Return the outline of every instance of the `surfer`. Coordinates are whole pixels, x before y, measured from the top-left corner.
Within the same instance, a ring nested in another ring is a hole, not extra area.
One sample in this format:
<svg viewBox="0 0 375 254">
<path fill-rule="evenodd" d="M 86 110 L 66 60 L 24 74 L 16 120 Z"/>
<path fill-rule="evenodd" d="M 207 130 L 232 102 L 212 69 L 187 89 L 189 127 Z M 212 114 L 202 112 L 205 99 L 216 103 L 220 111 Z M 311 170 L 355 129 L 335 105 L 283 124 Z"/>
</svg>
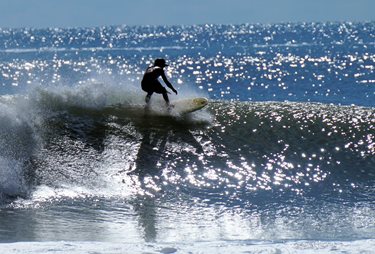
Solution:
<svg viewBox="0 0 375 254">
<path fill-rule="evenodd" d="M 168 80 L 164 72 L 163 68 L 167 66 L 165 59 L 156 59 L 154 62 L 153 66 L 148 67 L 146 70 L 141 83 L 142 90 L 143 90 L 148 93 L 147 94 L 145 100 L 148 105 L 151 98 L 151 97 L 154 92 L 160 94 L 162 94 L 167 106 L 169 106 L 169 99 L 167 94 L 169 93 L 163 85 L 159 82 L 158 78 L 161 76 L 166 85 L 177 95 L 177 92 L 172 85 Z"/>
</svg>

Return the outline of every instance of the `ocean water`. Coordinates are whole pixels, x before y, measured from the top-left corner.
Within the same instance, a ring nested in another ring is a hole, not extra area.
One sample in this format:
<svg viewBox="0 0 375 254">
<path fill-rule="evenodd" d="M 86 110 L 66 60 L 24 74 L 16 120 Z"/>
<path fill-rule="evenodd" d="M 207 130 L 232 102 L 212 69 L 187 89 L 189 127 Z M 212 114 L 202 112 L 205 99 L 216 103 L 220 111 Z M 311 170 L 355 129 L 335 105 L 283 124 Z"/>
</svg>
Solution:
<svg viewBox="0 0 375 254">
<path fill-rule="evenodd" d="M 374 253 L 375 233 L 375 22 L 361 23 L 311 23 L 260 25 L 134 26 L 58 29 L 0 29 L 0 253 L 370 253 Z M 153 95 L 151 106 L 155 110 L 150 113 L 144 109 L 144 92 L 139 88 L 143 72 L 153 60 L 160 57 L 167 58 L 166 74 L 179 93 L 170 95 L 171 101 L 199 96 L 209 98 L 209 105 L 203 110 L 187 115 L 168 114 L 160 95 Z"/>
</svg>

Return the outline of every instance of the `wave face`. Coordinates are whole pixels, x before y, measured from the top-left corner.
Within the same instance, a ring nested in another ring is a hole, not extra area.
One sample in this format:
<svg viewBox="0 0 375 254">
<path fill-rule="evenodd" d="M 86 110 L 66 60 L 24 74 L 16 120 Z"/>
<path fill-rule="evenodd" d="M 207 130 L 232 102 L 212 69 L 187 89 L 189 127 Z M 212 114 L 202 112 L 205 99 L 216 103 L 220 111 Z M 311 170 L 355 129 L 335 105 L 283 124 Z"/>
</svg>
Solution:
<svg viewBox="0 0 375 254">
<path fill-rule="evenodd" d="M 283 244 L 285 240 L 307 241 L 350 241 L 372 239 L 374 234 L 375 158 L 375 111 L 373 22 L 365 23 L 336 23 L 220 26 L 208 25 L 185 27 L 117 27 L 58 29 L 0 29 L 0 38 L 0 125 L 0 199 L 1 219 L 0 241 L 77 241 L 96 241 L 177 243 L 220 242 L 229 245 L 258 244 L 267 241 Z M 168 113 L 160 95 L 152 95 L 152 112 L 144 108 L 144 95 L 139 86 L 143 71 L 152 60 L 162 55 L 172 64 L 166 71 L 180 95 L 170 95 L 172 100 L 206 96 L 211 100 L 205 109 L 185 116 Z"/>
<path fill-rule="evenodd" d="M 121 168 L 110 173 L 116 175 L 157 176 L 157 181 L 152 186 L 158 190 L 165 182 L 167 188 L 195 188 L 208 191 L 211 199 L 216 192 L 218 201 L 225 192 L 234 196 L 235 201 L 240 194 L 242 201 L 250 193 L 271 191 L 282 196 L 287 193 L 320 195 L 322 191 L 363 195 L 372 189 L 364 190 L 364 183 L 372 183 L 374 174 L 374 134 L 375 112 L 372 108 L 307 103 L 267 102 L 263 103 L 212 101 L 208 109 L 190 116 L 174 116 L 167 113 L 160 98 L 155 100 L 152 105 L 157 111 L 148 112 L 143 105 L 143 96 L 136 89 L 120 87 L 116 85 L 88 84 L 74 87 L 37 88 L 27 96 L 13 96 L 3 97 L 2 109 L 2 144 L 4 148 L 2 154 L 4 168 L 20 167 L 24 164 L 34 163 L 33 176 L 40 184 L 76 183 L 99 175 L 104 175 L 101 163 L 108 162 Z M 16 182 L 6 181 L 16 187 L 22 181 L 15 176 Z M 224 200 L 231 200 L 230 195 Z"/>
<path fill-rule="evenodd" d="M 110 169 L 111 174 L 121 176 L 136 175 L 142 182 L 145 177 L 150 177 L 156 182 L 141 187 L 148 191 L 151 186 L 157 190 L 174 188 L 187 188 L 189 192 L 195 190 L 218 200 L 223 200 L 223 193 L 228 195 L 224 200 L 236 202 L 239 198 L 245 203 L 252 202 L 250 197 L 258 192 L 277 194 L 283 199 L 285 194 L 310 194 L 320 199 L 322 193 L 345 193 L 351 195 L 371 198 L 374 175 L 374 133 L 375 113 L 373 109 L 350 106 L 344 107 L 320 104 L 284 103 L 272 102 L 260 103 L 215 101 L 210 104 L 208 111 L 189 117 L 163 115 L 145 111 L 141 104 L 114 104 L 91 107 L 92 97 L 83 108 L 82 103 L 87 93 L 75 90 L 78 104 L 63 100 L 64 95 L 60 94 L 54 98 L 53 106 L 64 111 L 57 111 L 41 123 L 44 130 L 39 135 L 43 140 L 44 146 L 42 150 L 37 152 L 35 158 L 38 169 L 42 174 L 37 179 L 42 183 L 79 182 L 91 175 L 95 178 L 109 169 L 101 163 L 110 163 L 109 168 L 114 167 L 119 170 Z M 50 100 L 53 93 L 41 93 L 41 99 L 38 103 Z M 113 95 L 119 93 L 117 89 L 108 92 Z"/>
</svg>

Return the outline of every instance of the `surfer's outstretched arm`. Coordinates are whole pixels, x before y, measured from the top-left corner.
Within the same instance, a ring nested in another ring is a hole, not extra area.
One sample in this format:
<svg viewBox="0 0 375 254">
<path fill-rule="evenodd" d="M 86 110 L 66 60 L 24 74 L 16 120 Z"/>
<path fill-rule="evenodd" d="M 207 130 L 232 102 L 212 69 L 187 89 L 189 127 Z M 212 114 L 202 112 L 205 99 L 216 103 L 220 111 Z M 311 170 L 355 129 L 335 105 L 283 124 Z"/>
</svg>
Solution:
<svg viewBox="0 0 375 254">
<path fill-rule="evenodd" d="M 176 90 L 168 80 L 164 72 L 163 71 L 161 76 L 166 85 L 177 95 L 177 91 Z"/>
</svg>

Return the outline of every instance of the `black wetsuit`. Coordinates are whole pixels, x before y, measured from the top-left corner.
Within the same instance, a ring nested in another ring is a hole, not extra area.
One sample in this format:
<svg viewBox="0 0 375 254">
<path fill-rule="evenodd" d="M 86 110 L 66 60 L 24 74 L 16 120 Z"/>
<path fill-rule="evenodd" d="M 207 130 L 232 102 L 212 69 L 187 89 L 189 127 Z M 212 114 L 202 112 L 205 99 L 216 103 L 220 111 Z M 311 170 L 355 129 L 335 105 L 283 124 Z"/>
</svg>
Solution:
<svg viewBox="0 0 375 254">
<path fill-rule="evenodd" d="M 146 101 L 148 103 L 152 94 L 155 92 L 155 93 L 162 94 L 164 99 L 168 105 L 169 103 L 169 99 L 167 93 L 168 93 L 165 87 L 159 82 L 158 78 L 161 76 L 163 80 L 169 88 L 177 94 L 176 90 L 175 90 L 171 84 L 167 79 L 164 72 L 163 68 L 162 68 L 158 66 L 152 66 L 147 68 L 143 77 L 141 84 L 142 89 L 146 92 L 147 92 Z"/>
</svg>

